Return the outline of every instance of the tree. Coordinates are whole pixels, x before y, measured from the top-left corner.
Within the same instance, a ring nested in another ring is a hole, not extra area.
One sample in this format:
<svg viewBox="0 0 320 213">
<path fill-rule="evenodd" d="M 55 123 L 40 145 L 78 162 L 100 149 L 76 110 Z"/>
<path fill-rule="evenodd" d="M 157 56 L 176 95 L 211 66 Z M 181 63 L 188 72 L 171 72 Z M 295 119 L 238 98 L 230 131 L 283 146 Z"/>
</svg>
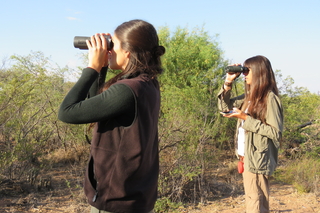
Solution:
<svg viewBox="0 0 320 213">
<path fill-rule="evenodd" d="M 206 192 L 204 173 L 217 158 L 219 153 L 216 148 L 220 146 L 217 136 L 220 135 L 220 126 L 229 125 L 227 119 L 223 121 L 217 110 L 216 102 L 216 95 L 222 83 L 224 76 L 223 68 L 228 64 L 222 57 L 222 52 L 219 48 L 217 43 L 202 29 L 195 29 L 191 32 L 184 28 L 178 28 L 171 34 L 169 28 L 164 27 L 159 30 L 160 43 L 166 48 L 166 52 L 162 59 L 164 71 L 160 78 L 162 97 L 161 115 L 159 124 L 160 128 L 160 148 L 161 164 L 160 187 L 160 195 L 170 199 L 175 202 L 180 201 L 187 197 L 190 198 L 190 184 L 195 184 L 191 187 L 193 190 L 193 201 L 197 200 L 204 201 Z M 200 197 L 196 195 L 199 191 Z"/>
<path fill-rule="evenodd" d="M 307 88 L 294 86 L 294 80 L 288 75 L 284 80 L 280 71 L 276 71 L 276 74 L 280 92 L 281 94 L 281 100 L 283 105 L 284 111 L 284 119 L 285 127 L 283 135 L 284 136 L 283 141 L 284 141 L 283 148 L 287 148 L 293 144 L 291 143 L 297 143 L 299 144 L 304 142 L 308 139 L 307 134 L 303 134 L 304 129 L 299 126 L 309 122 L 311 124 L 317 120 L 319 120 L 320 100 L 320 96 L 316 94 L 310 93 Z"/>
<path fill-rule="evenodd" d="M 51 67 L 49 58 L 47 58 L 40 52 L 33 52 L 29 55 L 24 57 L 15 55 L 10 59 L 13 64 L 10 68 L 1 70 L 0 75 L 0 108 L 1 112 L 0 119 L 0 142 L 2 152 L 0 158 L 0 167 L 5 177 L 18 179 L 31 167 L 36 165 L 38 157 L 49 151 L 62 146 L 66 146 L 65 137 L 71 137 L 63 132 L 69 132 L 69 128 L 65 125 L 57 122 L 57 110 L 65 92 L 65 83 L 63 78 L 63 74 L 68 68 L 55 68 Z"/>
</svg>

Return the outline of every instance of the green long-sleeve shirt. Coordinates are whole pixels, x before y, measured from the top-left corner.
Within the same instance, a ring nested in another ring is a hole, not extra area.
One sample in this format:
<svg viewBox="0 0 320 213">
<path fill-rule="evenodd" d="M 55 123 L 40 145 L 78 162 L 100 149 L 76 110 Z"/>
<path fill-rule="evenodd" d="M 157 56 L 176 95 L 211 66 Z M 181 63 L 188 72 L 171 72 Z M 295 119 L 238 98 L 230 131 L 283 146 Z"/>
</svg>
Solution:
<svg viewBox="0 0 320 213">
<path fill-rule="evenodd" d="M 89 68 L 84 68 L 80 78 L 66 96 L 63 101 L 60 107 L 58 117 L 62 121 L 67 123 L 78 124 L 91 123 L 106 120 L 117 117 L 119 117 L 119 122 L 126 126 L 130 125 L 133 121 L 135 114 L 135 96 L 131 89 L 126 85 L 122 84 L 112 85 L 106 90 L 99 94 L 97 94 L 99 88 L 105 79 L 107 68 L 103 68 L 100 73 L 100 74 L 93 69 Z"/>
</svg>

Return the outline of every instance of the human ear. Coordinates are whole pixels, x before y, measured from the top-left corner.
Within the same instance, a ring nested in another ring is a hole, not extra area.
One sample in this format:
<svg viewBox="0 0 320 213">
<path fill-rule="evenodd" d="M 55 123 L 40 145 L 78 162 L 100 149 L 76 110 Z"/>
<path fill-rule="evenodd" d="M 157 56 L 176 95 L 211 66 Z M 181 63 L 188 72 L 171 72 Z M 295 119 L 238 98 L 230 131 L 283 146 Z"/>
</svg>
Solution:
<svg viewBox="0 0 320 213">
<path fill-rule="evenodd" d="M 125 57 L 129 59 L 130 57 L 130 52 L 129 51 L 125 51 Z"/>
</svg>

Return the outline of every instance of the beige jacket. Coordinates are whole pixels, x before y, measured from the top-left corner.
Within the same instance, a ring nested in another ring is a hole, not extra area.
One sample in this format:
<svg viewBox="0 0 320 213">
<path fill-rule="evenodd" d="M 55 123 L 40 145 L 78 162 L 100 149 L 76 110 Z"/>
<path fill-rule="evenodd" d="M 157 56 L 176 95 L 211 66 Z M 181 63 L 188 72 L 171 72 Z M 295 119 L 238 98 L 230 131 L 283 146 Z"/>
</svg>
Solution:
<svg viewBox="0 0 320 213">
<path fill-rule="evenodd" d="M 268 97 L 268 101 L 266 117 L 266 124 L 262 123 L 261 121 L 250 116 L 248 116 L 242 127 L 246 130 L 245 141 L 245 156 L 244 160 L 245 170 L 253 173 L 257 173 L 267 175 L 272 175 L 278 163 L 278 150 L 280 146 L 280 141 L 282 136 L 283 126 L 283 110 L 280 99 L 273 92 L 269 92 Z M 244 100 L 244 94 L 234 98 L 230 98 L 231 94 L 230 90 L 224 94 L 222 88 L 218 94 L 218 106 L 221 111 L 226 111 L 234 107 L 241 108 Z M 240 122 L 238 121 L 236 135 L 236 139 Z M 237 150 L 237 144 L 235 146 Z"/>
</svg>

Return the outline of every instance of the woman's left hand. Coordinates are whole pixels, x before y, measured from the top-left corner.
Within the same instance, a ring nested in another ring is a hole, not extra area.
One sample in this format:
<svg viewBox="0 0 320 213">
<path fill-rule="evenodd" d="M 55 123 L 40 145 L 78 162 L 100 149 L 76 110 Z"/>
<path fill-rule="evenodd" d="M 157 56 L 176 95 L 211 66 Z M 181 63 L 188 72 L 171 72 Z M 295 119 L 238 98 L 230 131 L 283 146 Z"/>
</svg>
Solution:
<svg viewBox="0 0 320 213">
<path fill-rule="evenodd" d="M 229 118 L 233 118 L 231 117 L 238 118 L 239 118 L 243 120 L 246 120 L 248 115 L 239 109 L 237 108 L 233 108 L 232 113 L 225 114 L 222 116 Z"/>
</svg>

